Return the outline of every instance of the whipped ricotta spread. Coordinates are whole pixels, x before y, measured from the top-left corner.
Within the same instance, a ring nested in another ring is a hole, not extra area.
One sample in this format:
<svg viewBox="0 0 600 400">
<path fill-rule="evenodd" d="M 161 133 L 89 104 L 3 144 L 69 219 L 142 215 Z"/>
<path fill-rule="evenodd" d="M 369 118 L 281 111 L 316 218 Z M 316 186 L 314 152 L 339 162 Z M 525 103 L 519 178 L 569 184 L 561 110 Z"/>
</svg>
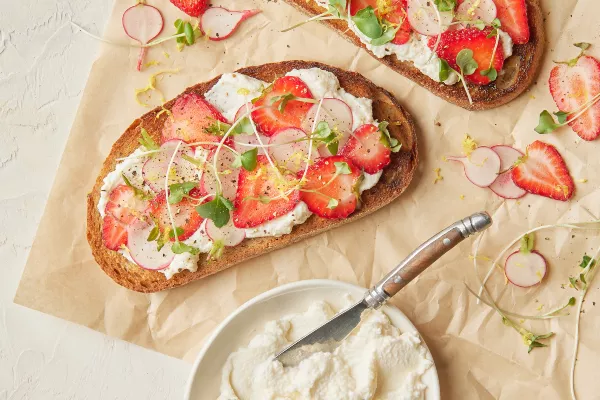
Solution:
<svg viewBox="0 0 600 400">
<path fill-rule="evenodd" d="M 320 301 L 312 304 L 306 312 L 287 316 L 279 320 L 268 322 L 263 331 L 252 339 L 247 347 L 242 348 L 231 354 L 223 367 L 219 400 L 256 400 L 279 399 L 314 400 L 364 400 L 373 399 L 402 400 L 423 399 L 426 389 L 420 378 L 434 364 L 416 332 L 400 332 L 383 312 L 374 310 L 368 312 L 353 333 L 332 353 L 316 352 L 295 366 L 284 368 L 280 362 L 273 359 L 274 354 L 331 318 L 335 313 L 330 304 Z"/>
<path fill-rule="evenodd" d="M 289 71 L 286 75 L 296 76 L 304 81 L 315 98 L 331 97 L 343 100 L 351 109 L 353 117 L 353 130 L 364 124 L 378 124 L 373 118 L 371 99 L 355 97 L 341 88 L 338 79 L 333 73 L 316 68 Z M 269 83 L 238 73 L 225 73 L 219 80 L 205 95 L 205 99 L 221 112 L 230 121 L 234 120 L 240 107 L 261 94 L 261 90 Z M 133 152 L 128 158 L 117 164 L 115 170 L 109 173 L 104 179 L 97 208 L 101 216 L 105 217 L 105 210 L 110 192 L 117 186 L 125 183 L 121 175 L 126 176 L 133 186 L 139 187 L 151 192 L 150 187 L 145 184 L 142 175 L 143 166 L 150 156 L 141 146 Z M 246 238 L 268 237 L 276 237 L 291 233 L 294 226 L 305 222 L 312 214 L 305 203 L 301 201 L 290 212 L 252 228 L 245 229 Z M 169 279 L 175 274 L 184 270 L 196 271 L 200 254 L 181 253 L 176 255 L 168 267 L 159 271 Z M 205 231 L 204 222 L 194 234 L 183 242 L 200 250 L 201 253 L 209 253 L 213 243 Z M 381 171 L 375 174 L 364 173 L 359 189 L 360 193 L 375 186 L 382 174 Z M 206 159 L 208 151 L 197 146 L 193 157 L 197 159 Z M 130 261 L 134 262 L 125 249 L 118 250 Z M 198 168 L 198 179 L 202 178 L 202 170 Z"/>
</svg>

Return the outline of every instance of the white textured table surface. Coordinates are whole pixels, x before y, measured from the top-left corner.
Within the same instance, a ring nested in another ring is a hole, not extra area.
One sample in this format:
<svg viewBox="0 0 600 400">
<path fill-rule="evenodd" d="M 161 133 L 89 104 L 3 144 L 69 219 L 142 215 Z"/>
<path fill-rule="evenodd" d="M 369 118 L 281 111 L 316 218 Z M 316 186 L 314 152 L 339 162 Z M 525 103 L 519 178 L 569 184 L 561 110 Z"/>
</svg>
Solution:
<svg viewBox="0 0 600 400">
<path fill-rule="evenodd" d="M 90 69 L 99 47 L 97 42 L 71 28 L 69 20 L 76 22 L 96 33 L 102 34 L 113 0 L 31 0 L 15 1 L 1 0 L 0 5 L 0 296 L 0 399 L 177 399 L 183 397 L 183 389 L 190 367 L 187 363 L 110 338 L 91 330 L 13 304 L 12 300 L 39 222 Z"/>
</svg>

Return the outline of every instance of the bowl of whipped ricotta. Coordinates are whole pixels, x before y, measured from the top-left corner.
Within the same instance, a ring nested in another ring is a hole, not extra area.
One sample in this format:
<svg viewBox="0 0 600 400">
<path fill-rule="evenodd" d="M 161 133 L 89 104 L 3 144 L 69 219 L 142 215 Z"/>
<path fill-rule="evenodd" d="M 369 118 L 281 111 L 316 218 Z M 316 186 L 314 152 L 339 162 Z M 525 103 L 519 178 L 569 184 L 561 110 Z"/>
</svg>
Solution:
<svg viewBox="0 0 600 400">
<path fill-rule="evenodd" d="M 185 400 L 257 400 L 280 399 L 309 400 L 368 400 L 372 399 L 399 400 L 440 400 L 440 390 L 437 372 L 430 351 L 410 320 L 397 308 L 387 305 L 378 310 L 369 310 L 364 313 L 360 324 L 333 353 L 316 352 L 293 367 L 285 367 L 273 358 L 276 353 L 330 319 L 336 314 L 362 298 L 366 289 L 355 285 L 331 280 L 305 280 L 277 287 L 248 301 L 221 323 L 206 342 L 194 364 L 186 390 Z"/>
</svg>

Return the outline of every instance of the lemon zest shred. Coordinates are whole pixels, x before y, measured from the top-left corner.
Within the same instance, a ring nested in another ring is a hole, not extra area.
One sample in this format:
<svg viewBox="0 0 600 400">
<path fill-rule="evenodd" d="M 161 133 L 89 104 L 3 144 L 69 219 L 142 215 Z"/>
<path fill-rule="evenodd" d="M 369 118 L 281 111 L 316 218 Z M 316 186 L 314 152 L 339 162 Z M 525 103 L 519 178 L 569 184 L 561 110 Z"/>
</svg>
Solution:
<svg viewBox="0 0 600 400">
<path fill-rule="evenodd" d="M 135 89 L 135 99 L 137 103 L 144 107 L 152 107 L 148 104 L 143 102 L 139 99 L 139 95 L 148 92 L 153 91 L 153 90 L 158 92 L 161 98 L 161 103 L 165 103 L 166 101 L 161 91 L 156 88 L 156 81 L 157 77 L 167 73 L 178 73 L 180 69 L 174 69 L 170 70 L 165 70 L 159 71 L 153 74 L 148 77 L 148 85 L 142 88 Z"/>
<path fill-rule="evenodd" d="M 433 183 L 435 184 L 439 181 L 443 180 L 443 176 L 441 174 L 441 168 L 438 167 L 433 170 L 436 175 Z"/>
<path fill-rule="evenodd" d="M 587 183 L 588 181 L 588 179 L 584 178 L 580 178 L 582 179 L 577 179 L 577 182 L 580 183 Z"/>
<path fill-rule="evenodd" d="M 478 145 L 475 140 L 472 139 L 470 135 L 466 134 L 462 142 L 463 154 L 464 152 L 465 156 L 469 157 L 474 150 L 478 147 Z"/>
</svg>

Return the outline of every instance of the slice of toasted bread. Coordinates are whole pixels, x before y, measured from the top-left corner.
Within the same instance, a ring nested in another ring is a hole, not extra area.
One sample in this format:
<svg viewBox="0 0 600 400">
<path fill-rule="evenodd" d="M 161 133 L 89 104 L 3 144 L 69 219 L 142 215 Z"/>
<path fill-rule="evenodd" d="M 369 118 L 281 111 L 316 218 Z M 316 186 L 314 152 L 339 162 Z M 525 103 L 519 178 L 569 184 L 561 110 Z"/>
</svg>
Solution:
<svg viewBox="0 0 600 400">
<path fill-rule="evenodd" d="M 397 72 L 427 89 L 434 94 L 452 103 L 469 110 L 482 110 L 491 109 L 510 102 L 526 90 L 534 81 L 542 61 L 545 43 L 544 19 L 539 0 L 526 0 L 530 30 L 530 39 L 528 43 L 523 45 L 514 45 L 512 56 L 505 60 L 504 74 L 498 77 L 497 81 L 485 86 L 480 86 L 468 83 L 468 87 L 474 104 L 470 104 L 464 88 L 460 83 L 449 85 L 435 81 L 421 72 L 409 61 L 399 61 L 394 54 L 379 58 L 372 54 L 353 32 L 349 29 L 346 20 L 326 20 L 321 22 L 328 25 L 349 41 L 362 48 L 375 58 Z M 301 11 L 311 16 L 320 14 L 325 10 L 318 6 L 314 0 L 284 0 Z"/>
<path fill-rule="evenodd" d="M 358 73 L 346 71 L 316 62 L 294 61 L 285 61 L 240 69 L 236 71 L 269 83 L 293 69 L 318 68 L 332 72 L 338 77 L 341 87 L 355 96 L 373 99 L 373 114 L 375 119 L 390 122 L 389 132 L 402 143 L 401 151 L 392 154 L 391 164 L 386 167 L 380 180 L 375 187 L 362 193 L 362 207 L 348 218 L 341 220 L 327 220 L 313 215 L 303 224 L 295 226 L 292 233 L 277 238 L 273 237 L 246 239 L 238 246 L 225 249 L 221 258 L 207 262 L 206 257 L 201 255 L 197 272 L 184 271 L 167 280 L 161 272 L 146 270 L 130 262 L 118 252 L 109 250 L 103 245 L 101 236 L 102 222 L 97 206 L 104 177 L 114 169 L 118 158 L 128 156 L 139 146 L 140 128 L 143 125 L 157 142 L 167 113 L 155 118 L 161 109 L 157 108 L 134 121 L 113 146 L 109 155 L 105 161 L 92 191 L 87 198 L 87 237 L 95 259 L 107 275 L 119 284 L 129 289 L 141 292 L 155 292 L 183 285 L 212 274 L 249 259 L 283 247 L 327 230 L 358 219 L 371 213 L 393 201 L 407 188 L 413 176 L 418 160 L 416 131 L 411 117 L 390 93 L 374 84 Z M 203 95 L 219 80 L 220 76 L 208 82 L 198 84 L 187 89 L 184 93 L 195 93 Z M 164 105 L 168 109 L 172 108 L 175 98 Z"/>
</svg>

